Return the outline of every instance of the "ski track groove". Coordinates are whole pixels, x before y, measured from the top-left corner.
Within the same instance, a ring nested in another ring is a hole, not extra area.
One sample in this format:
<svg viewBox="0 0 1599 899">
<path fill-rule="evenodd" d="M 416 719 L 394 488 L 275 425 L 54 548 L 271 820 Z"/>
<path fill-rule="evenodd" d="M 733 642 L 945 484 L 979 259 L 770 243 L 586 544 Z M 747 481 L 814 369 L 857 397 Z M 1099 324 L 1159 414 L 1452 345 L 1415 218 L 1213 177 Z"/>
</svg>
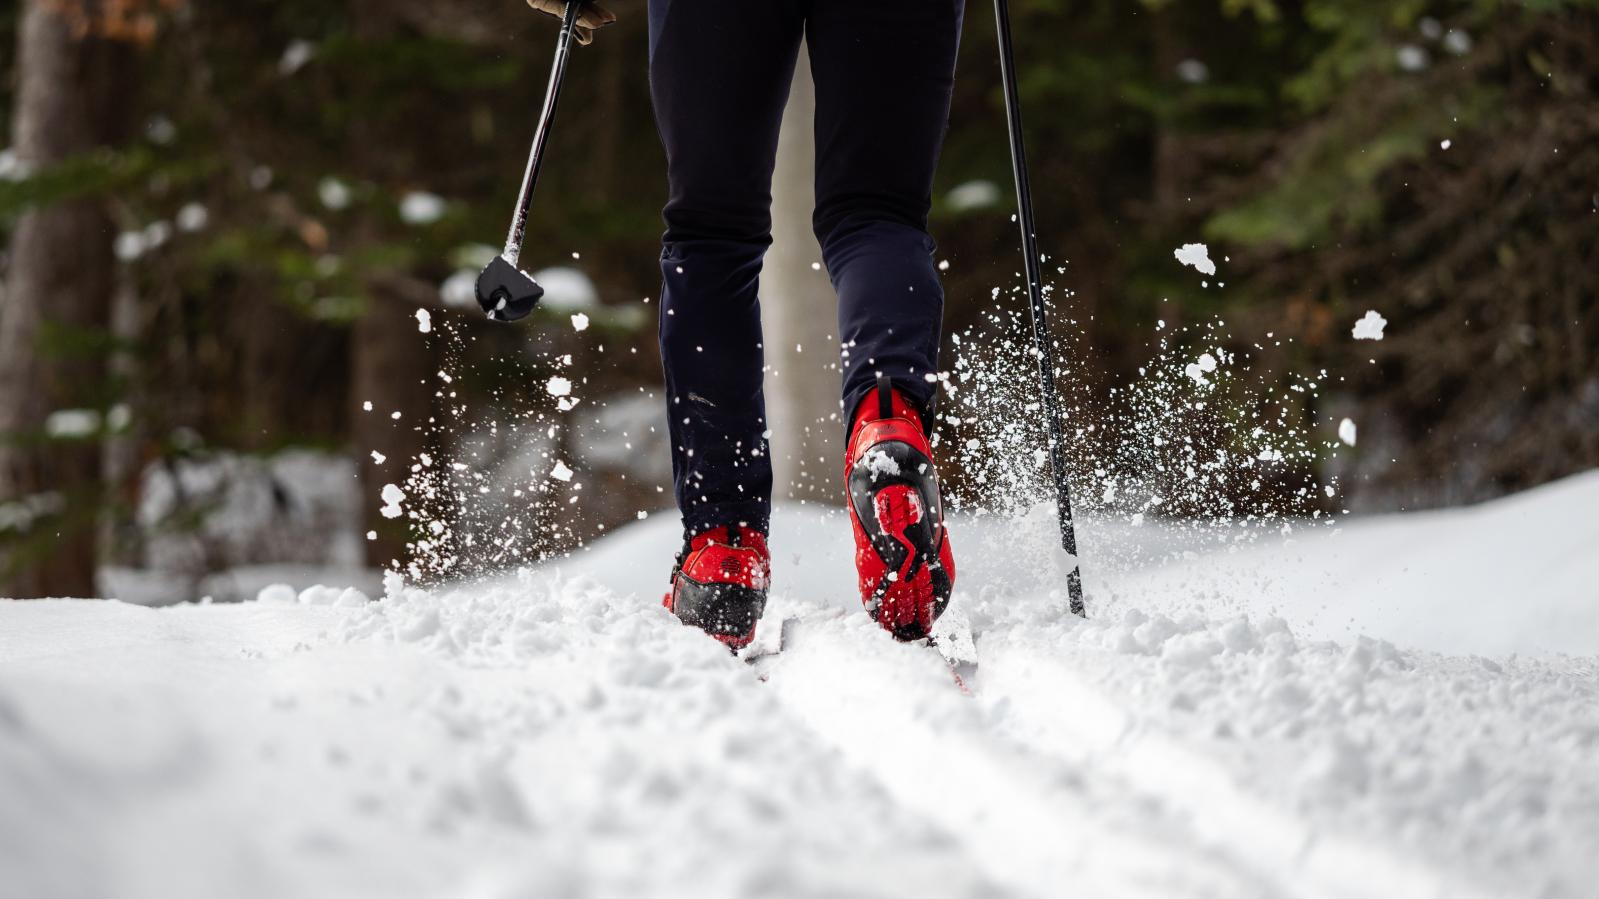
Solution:
<svg viewBox="0 0 1599 899">
<path fill-rule="evenodd" d="M 1013 732 L 1026 744 L 1045 754 L 1066 758 L 1087 769 L 1107 773 L 1184 811 L 1201 839 L 1228 844 L 1278 882 L 1292 882 L 1307 890 L 1306 895 L 1333 897 L 1401 896 L 1476 899 L 1492 895 L 1428 866 L 1369 843 L 1320 830 L 1299 816 L 1252 795 L 1222 766 L 1186 748 L 1124 709 L 1062 661 L 1027 647 L 1003 644 L 985 647 L 977 695 L 990 708 L 1002 703 L 1023 728 Z"/>
<path fill-rule="evenodd" d="M 1200 897 L 1309 896 L 1290 882 L 1268 880 L 1233 858 L 1171 832 L 1150 838 L 1121 825 L 1120 815 L 1137 816 L 1136 826 L 1149 830 L 1151 812 L 1160 816 L 1156 829 L 1181 829 L 1146 796 L 1118 793 L 1101 779 L 1082 777 L 1053 759 L 986 734 L 980 708 L 953 685 L 944 662 L 933 653 L 885 643 L 883 633 L 862 616 L 807 615 L 795 631 L 798 637 L 767 672 L 767 686 L 807 729 L 833 745 L 852 763 L 867 770 L 904 805 L 951 831 L 993 879 L 1036 897 L 1077 893 L 1096 896 Z"/>
<path fill-rule="evenodd" d="M 792 621 L 790 642 L 759 677 L 806 727 L 870 773 L 903 803 L 958 835 L 991 877 L 1035 896 L 1058 895 L 1067 890 L 1110 896 L 1291 896 L 1315 899 L 1406 896 L 1421 899 L 1486 899 L 1493 894 L 1376 845 L 1322 830 L 1291 811 L 1252 795 L 1224 769 L 1125 710 L 1083 675 L 1045 653 L 1001 640 L 985 647 L 971 696 L 962 696 L 937 656 L 894 645 L 885 653 L 877 627 L 831 612 L 810 612 Z M 1095 797 L 1148 816 L 1153 808 L 1172 839 L 1158 841 L 1134 834 L 1084 800 L 1090 783 L 1127 795 Z M 989 724 L 995 716 L 1008 716 L 1013 725 L 1000 734 Z M 926 785 L 942 781 L 955 789 L 929 790 Z"/>
</svg>

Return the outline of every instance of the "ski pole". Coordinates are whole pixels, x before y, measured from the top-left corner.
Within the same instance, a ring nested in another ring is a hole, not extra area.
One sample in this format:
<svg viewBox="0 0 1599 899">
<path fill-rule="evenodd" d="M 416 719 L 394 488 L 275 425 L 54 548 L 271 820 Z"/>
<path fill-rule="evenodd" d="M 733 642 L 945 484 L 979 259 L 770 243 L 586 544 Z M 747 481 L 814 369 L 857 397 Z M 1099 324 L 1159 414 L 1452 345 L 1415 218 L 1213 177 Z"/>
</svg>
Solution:
<svg viewBox="0 0 1599 899">
<path fill-rule="evenodd" d="M 1025 154 L 1023 129 L 1007 0 L 995 0 L 1001 74 L 1004 88 L 1009 135 L 1031 315 L 1032 333 L 1038 362 L 1041 398 L 1047 418 L 1047 430 L 1063 550 L 1071 557 L 1071 567 L 1067 578 L 1069 607 L 1072 614 L 1085 618 L 1084 601 L 1066 468 L 1066 450 L 1061 421 L 1062 417 L 1055 381 L 1037 246 L 1028 167 Z"/>
<path fill-rule="evenodd" d="M 523 245 L 529 211 L 563 84 L 582 0 L 568 0 L 565 7 L 550 79 L 503 253 L 495 258 L 478 277 L 475 290 L 479 304 L 491 319 L 506 322 L 518 320 L 529 314 L 545 292 L 532 277 L 519 270 L 518 264 Z"/>
</svg>

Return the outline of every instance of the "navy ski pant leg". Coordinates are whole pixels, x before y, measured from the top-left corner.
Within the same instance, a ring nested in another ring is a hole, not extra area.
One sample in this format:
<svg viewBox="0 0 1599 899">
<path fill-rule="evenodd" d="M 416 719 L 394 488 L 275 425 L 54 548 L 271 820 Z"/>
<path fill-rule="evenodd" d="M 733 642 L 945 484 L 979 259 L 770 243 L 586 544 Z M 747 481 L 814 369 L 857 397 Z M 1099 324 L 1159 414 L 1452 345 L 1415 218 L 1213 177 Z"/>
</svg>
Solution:
<svg viewBox="0 0 1599 899">
<path fill-rule="evenodd" d="M 772 478 L 762 386 L 764 358 L 757 291 L 763 256 L 771 242 L 770 191 L 780 124 L 803 31 L 801 0 L 650 0 L 650 83 L 657 124 L 667 156 L 669 188 L 661 262 L 663 277 L 660 329 L 676 499 L 689 535 L 717 525 L 742 523 L 765 532 L 768 526 Z"/>
<path fill-rule="evenodd" d="M 925 408 L 934 389 L 923 377 L 935 369 L 943 298 L 926 229 L 933 173 L 947 121 L 962 0 L 650 0 L 650 81 L 657 123 L 668 161 L 669 197 L 664 214 L 660 335 L 676 498 L 689 534 L 732 522 L 767 529 L 772 484 L 762 387 L 764 361 L 757 291 L 762 259 L 770 241 L 770 190 L 779 127 L 802 34 L 808 39 L 817 91 L 817 206 L 814 224 L 840 304 L 846 410 L 850 411 L 883 371 Z"/>
<path fill-rule="evenodd" d="M 944 298 L 933 255 L 936 246 L 927 229 L 934 175 L 948 122 L 965 0 L 814 0 L 806 35 L 816 87 L 817 204 L 812 223 L 838 298 L 845 426 L 880 374 L 885 374 L 925 412 L 929 410 L 937 387 L 925 378 L 936 371 Z"/>
</svg>

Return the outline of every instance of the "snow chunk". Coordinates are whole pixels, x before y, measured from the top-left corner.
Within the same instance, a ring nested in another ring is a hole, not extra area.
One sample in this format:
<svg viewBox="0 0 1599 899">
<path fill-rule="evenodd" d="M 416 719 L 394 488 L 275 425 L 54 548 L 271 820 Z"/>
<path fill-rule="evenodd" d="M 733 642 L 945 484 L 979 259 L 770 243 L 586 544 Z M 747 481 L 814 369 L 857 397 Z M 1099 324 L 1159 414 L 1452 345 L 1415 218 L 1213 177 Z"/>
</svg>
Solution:
<svg viewBox="0 0 1599 899">
<path fill-rule="evenodd" d="M 431 313 L 425 308 L 418 308 L 415 314 L 418 324 L 418 332 L 426 334 L 432 330 Z"/>
<path fill-rule="evenodd" d="M 263 604 L 282 604 L 291 605 L 297 602 L 297 596 L 292 586 L 281 583 L 276 583 L 263 588 L 257 593 L 256 602 Z"/>
<path fill-rule="evenodd" d="M 564 482 L 570 482 L 575 473 L 561 460 L 557 460 L 554 467 L 549 474 L 551 478 Z"/>
<path fill-rule="evenodd" d="M 1411 44 L 1405 44 L 1397 48 L 1395 52 L 1395 60 L 1400 69 L 1409 72 L 1421 71 L 1427 68 L 1430 62 L 1430 56 L 1424 48 Z"/>
<path fill-rule="evenodd" d="M 441 196 L 424 191 L 411 191 L 404 196 L 400 205 L 400 215 L 404 223 L 415 226 L 424 226 L 433 224 L 443 217 L 446 210 L 446 202 Z"/>
<path fill-rule="evenodd" d="M 1201 355 L 1196 362 L 1188 364 L 1185 368 L 1185 372 L 1197 385 L 1206 386 L 1210 384 L 1207 375 L 1216 371 L 1218 366 L 1216 358 L 1208 352 Z"/>
<path fill-rule="evenodd" d="M 320 201 L 327 209 L 335 211 L 343 210 L 350 205 L 352 193 L 349 187 L 340 179 L 329 176 L 322 179 L 318 186 L 318 196 Z"/>
<path fill-rule="evenodd" d="M 342 592 L 338 589 L 318 584 L 307 588 L 298 595 L 298 602 L 302 605 L 325 606 L 332 606 L 336 604 Z"/>
<path fill-rule="evenodd" d="M 1338 437 L 1342 442 L 1351 447 L 1356 446 L 1357 430 L 1356 424 L 1350 418 L 1343 418 L 1338 427 Z"/>
<path fill-rule="evenodd" d="M 574 331 L 581 332 L 589 328 L 590 320 L 586 314 L 581 313 L 574 313 L 571 317 L 571 321 Z"/>
<path fill-rule="evenodd" d="M 1173 253 L 1175 258 L 1183 265 L 1192 267 L 1205 275 L 1213 275 L 1217 274 L 1217 268 L 1209 256 L 1207 245 L 1200 243 L 1193 243 L 1184 245 Z"/>
<path fill-rule="evenodd" d="M 990 207 L 999 203 L 1001 198 L 1000 188 L 993 182 L 985 180 L 976 180 L 961 184 L 952 189 L 946 196 L 946 202 L 951 209 L 957 211 L 966 211 Z"/>
<path fill-rule="evenodd" d="M 209 213 L 206 207 L 200 203 L 192 202 L 183 206 L 179 211 L 176 217 L 178 229 L 186 233 L 193 233 L 203 230 L 209 222 Z"/>
<path fill-rule="evenodd" d="M 885 452 L 879 449 L 868 454 L 865 461 L 867 469 L 872 475 L 874 481 L 881 477 L 890 477 L 899 475 L 902 471 L 896 460 Z"/>
<path fill-rule="evenodd" d="M 596 308 L 598 304 L 598 293 L 592 281 L 580 270 L 569 267 L 552 267 L 533 272 L 532 277 L 546 291 L 540 304 L 545 308 L 559 312 L 571 312 Z"/>
<path fill-rule="evenodd" d="M 380 495 L 385 504 L 379 511 L 386 518 L 397 518 L 404 512 L 400 505 L 407 496 L 397 485 L 390 483 L 383 487 Z"/>
<path fill-rule="evenodd" d="M 45 429 L 50 438 L 63 439 L 73 439 L 89 437 L 99 431 L 101 424 L 101 416 L 98 411 L 91 409 L 67 409 L 53 412 L 46 418 Z"/>
<path fill-rule="evenodd" d="M 26 179 L 31 173 L 32 167 L 21 161 L 13 149 L 8 148 L 0 151 L 0 180 L 14 182 Z"/>
<path fill-rule="evenodd" d="M 278 63 L 278 70 L 280 75 L 286 77 L 292 75 L 298 71 L 315 57 L 315 45 L 305 39 L 298 39 L 291 42 L 285 49 Z"/>
<path fill-rule="evenodd" d="M 1357 321 L 1352 330 L 1352 335 L 1356 339 L 1382 340 L 1387 320 L 1375 310 L 1370 310 L 1365 313 L 1364 317 Z"/>
<path fill-rule="evenodd" d="M 1208 67 L 1205 63 L 1197 59 L 1190 58 L 1179 62 L 1175 68 L 1175 72 L 1179 79 L 1188 84 L 1201 84 L 1209 81 L 1210 73 Z"/>
<path fill-rule="evenodd" d="M 568 397 L 571 393 L 572 385 L 571 381 L 563 377 L 557 376 L 553 376 L 548 381 L 546 387 L 547 392 L 550 396 L 557 397 Z"/>
<path fill-rule="evenodd" d="M 453 307 L 471 308 L 476 305 L 475 287 L 478 273 L 468 269 L 461 269 L 450 275 L 439 287 L 440 299 L 445 305 Z"/>
</svg>

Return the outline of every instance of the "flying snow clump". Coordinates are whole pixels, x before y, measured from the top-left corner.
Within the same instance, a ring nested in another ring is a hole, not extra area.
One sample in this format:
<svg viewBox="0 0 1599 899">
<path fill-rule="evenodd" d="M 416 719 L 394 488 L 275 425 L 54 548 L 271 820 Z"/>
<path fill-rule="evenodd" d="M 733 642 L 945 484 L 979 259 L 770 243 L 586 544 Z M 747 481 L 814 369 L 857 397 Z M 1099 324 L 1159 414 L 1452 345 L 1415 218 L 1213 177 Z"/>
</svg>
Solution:
<svg viewBox="0 0 1599 899">
<path fill-rule="evenodd" d="M 1185 367 L 1185 373 L 1197 384 L 1203 386 L 1209 385 L 1210 382 L 1207 375 L 1216 371 L 1218 366 L 1216 358 L 1208 352 L 1201 355 L 1196 362 L 1190 363 Z"/>
<path fill-rule="evenodd" d="M 586 314 L 581 313 L 576 313 L 571 316 L 571 322 L 575 331 L 581 332 L 589 328 L 590 320 Z"/>
<path fill-rule="evenodd" d="M 558 376 L 552 376 L 547 383 L 546 389 L 549 395 L 555 397 L 565 397 L 570 395 L 572 386 L 571 381 L 565 378 Z"/>
<path fill-rule="evenodd" d="M 574 473 L 562 460 L 557 460 L 554 467 L 549 474 L 551 478 L 564 482 L 570 482 Z"/>
<path fill-rule="evenodd" d="M 1347 445 L 1351 447 L 1355 447 L 1357 440 L 1357 429 L 1355 424 L 1350 418 L 1343 418 L 1338 427 L 1338 435 L 1340 440 Z"/>
<path fill-rule="evenodd" d="M 1358 340 L 1362 339 L 1379 341 L 1383 339 L 1383 331 L 1388 321 L 1375 310 L 1370 310 L 1365 313 L 1364 317 L 1357 321 L 1352 330 L 1353 337 Z"/>
<path fill-rule="evenodd" d="M 403 512 L 401 504 L 407 495 L 396 485 L 390 482 L 383 487 L 380 496 L 385 504 L 379 511 L 384 517 L 389 519 L 398 518 Z"/>
<path fill-rule="evenodd" d="M 424 308 L 417 308 L 415 315 L 418 325 L 418 331 L 424 334 L 429 333 L 432 329 L 431 315 L 428 309 Z"/>
<path fill-rule="evenodd" d="M 1192 267 L 1205 275 L 1215 275 L 1218 270 L 1209 256 L 1207 245 L 1200 243 L 1192 243 L 1184 245 L 1174 252 L 1174 256 L 1181 264 Z"/>
</svg>

